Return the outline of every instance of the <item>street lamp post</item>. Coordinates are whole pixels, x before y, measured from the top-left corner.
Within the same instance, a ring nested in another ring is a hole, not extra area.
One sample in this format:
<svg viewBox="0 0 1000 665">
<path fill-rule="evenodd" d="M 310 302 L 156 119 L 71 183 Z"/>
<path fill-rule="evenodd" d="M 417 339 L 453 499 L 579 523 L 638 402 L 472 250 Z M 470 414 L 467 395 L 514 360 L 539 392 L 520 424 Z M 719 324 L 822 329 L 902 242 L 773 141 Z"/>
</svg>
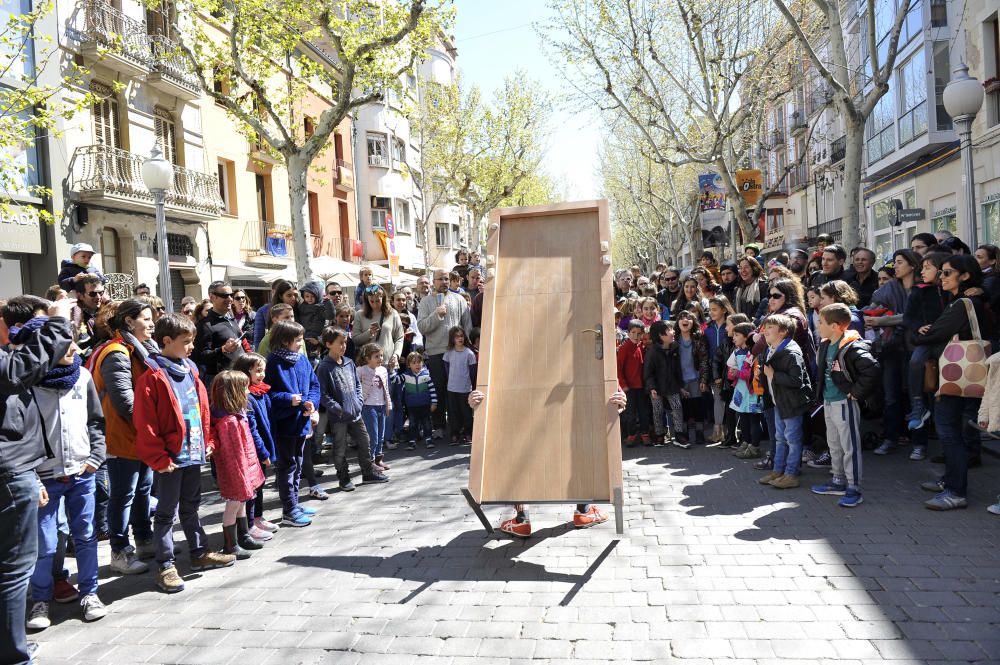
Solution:
<svg viewBox="0 0 1000 665">
<path fill-rule="evenodd" d="M 159 266 L 159 296 L 163 301 L 167 313 L 173 313 L 173 304 L 170 281 L 167 233 L 164 206 L 166 192 L 171 187 L 173 179 L 173 169 L 171 164 L 164 158 L 158 145 L 154 145 L 150 157 L 143 162 L 141 172 L 143 182 L 154 197 Z"/>
<path fill-rule="evenodd" d="M 978 245 L 978 230 L 975 200 L 971 137 L 972 124 L 984 101 L 984 90 L 982 84 L 975 78 L 968 75 L 968 68 L 965 63 L 960 63 L 954 70 L 952 79 L 943 91 L 943 100 L 946 111 L 952 118 L 958 129 L 963 166 L 963 179 L 967 212 L 967 237 L 970 246 L 974 251 Z"/>
</svg>

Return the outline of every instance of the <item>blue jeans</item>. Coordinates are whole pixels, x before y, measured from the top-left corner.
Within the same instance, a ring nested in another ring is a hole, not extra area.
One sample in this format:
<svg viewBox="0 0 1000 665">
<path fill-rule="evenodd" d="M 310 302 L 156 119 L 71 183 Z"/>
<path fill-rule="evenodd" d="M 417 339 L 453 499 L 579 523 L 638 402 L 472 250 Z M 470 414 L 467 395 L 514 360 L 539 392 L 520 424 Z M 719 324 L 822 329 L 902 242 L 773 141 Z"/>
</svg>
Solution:
<svg viewBox="0 0 1000 665">
<path fill-rule="evenodd" d="M 948 396 L 941 396 L 935 404 L 934 416 L 936 428 L 943 447 L 945 462 L 945 472 L 942 479 L 945 488 L 962 497 L 967 495 L 968 450 L 975 450 L 979 443 L 979 432 L 967 424 L 969 420 L 977 421 L 981 400 L 977 399 Z"/>
<path fill-rule="evenodd" d="M 106 463 L 104 463 L 98 469 L 95 475 L 96 487 L 95 510 L 95 528 L 98 533 L 109 531 L 108 522 L 108 509 L 110 497 L 110 486 Z"/>
<path fill-rule="evenodd" d="M 27 586 L 37 556 L 38 510 L 39 487 L 37 474 L 32 470 L 9 476 L 0 477 L 0 609 L 0 663 L 7 665 L 24 665 L 29 662 L 25 627 Z"/>
<path fill-rule="evenodd" d="M 135 540 L 150 541 L 153 536 L 150 518 L 150 492 L 152 484 L 153 473 L 151 469 L 140 461 L 121 458 L 111 458 L 106 461 L 111 491 L 109 503 L 108 514 L 111 548 L 113 552 L 120 552 L 130 545 L 128 528 L 131 523 Z"/>
<path fill-rule="evenodd" d="M 773 409 L 775 426 L 774 443 L 774 472 L 796 477 L 799 473 L 803 446 L 803 416 L 797 416 L 790 418 L 782 418 L 776 409 Z"/>
<path fill-rule="evenodd" d="M 776 432 L 776 426 L 777 412 L 775 407 L 763 409 L 763 419 L 766 424 L 767 431 L 766 435 L 771 443 L 772 453 L 775 452 Z"/>
<path fill-rule="evenodd" d="M 930 356 L 930 347 L 926 346 L 915 346 L 908 360 L 907 381 L 909 393 L 911 400 L 915 397 L 926 397 L 924 394 L 924 382 L 925 364 Z M 927 402 L 928 409 L 931 405 Z"/>
<path fill-rule="evenodd" d="M 305 437 L 275 437 L 276 458 L 275 466 L 276 482 L 284 514 L 290 514 L 299 504 L 299 490 L 303 466 L 303 458 L 305 443 Z"/>
<path fill-rule="evenodd" d="M 400 441 L 403 435 L 404 425 L 407 415 L 404 403 L 404 391 L 405 387 L 402 381 L 398 381 L 390 385 L 390 392 L 393 410 L 387 419 L 387 437 Z"/>
<path fill-rule="evenodd" d="M 384 405 L 376 406 L 364 405 L 362 409 L 362 419 L 369 435 L 370 447 L 370 456 L 373 461 L 377 456 L 382 454 L 382 447 L 385 435 L 386 421 L 386 410 Z"/>
<path fill-rule="evenodd" d="M 78 570 L 77 582 L 81 596 L 96 593 L 98 585 L 98 564 L 96 532 L 94 526 L 94 514 L 96 487 L 94 474 L 67 477 L 65 483 L 60 479 L 51 479 L 43 481 L 49 496 L 49 503 L 38 510 L 38 554 L 34 572 L 31 578 L 31 591 L 33 600 L 47 602 L 52 601 L 54 586 L 52 565 L 58 544 L 58 517 L 60 502 L 65 498 L 65 510 L 75 547 L 75 554 Z"/>
</svg>

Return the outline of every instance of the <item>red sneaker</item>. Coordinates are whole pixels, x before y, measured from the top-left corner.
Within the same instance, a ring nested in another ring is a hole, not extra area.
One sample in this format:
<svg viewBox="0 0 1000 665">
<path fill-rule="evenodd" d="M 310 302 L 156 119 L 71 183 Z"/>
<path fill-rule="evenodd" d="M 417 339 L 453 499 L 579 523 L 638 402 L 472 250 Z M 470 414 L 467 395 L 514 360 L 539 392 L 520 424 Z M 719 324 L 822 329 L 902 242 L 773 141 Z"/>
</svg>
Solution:
<svg viewBox="0 0 1000 665">
<path fill-rule="evenodd" d="M 515 518 L 511 518 L 500 523 L 500 530 L 505 533 L 522 538 L 528 538 L 531 534 L 531 528 L 530 521 L 518 522 Z"/>
<path fill-rule="evenodd" d="M 589 510 L 585 513 L 574 511 L 573 522 L 575 528 L 588 528 L 603 523 L 609 519 L 608 515 L 599 510 L 596 506 L 591 506 Z"/>
<path fill-rule="evenodd" d="M 76 587 L 67 580 L 57 580 L 54 585 L 53 599 L 58 603 L 69 603 L 79 599 L 79 593 Z"/>
</svg>

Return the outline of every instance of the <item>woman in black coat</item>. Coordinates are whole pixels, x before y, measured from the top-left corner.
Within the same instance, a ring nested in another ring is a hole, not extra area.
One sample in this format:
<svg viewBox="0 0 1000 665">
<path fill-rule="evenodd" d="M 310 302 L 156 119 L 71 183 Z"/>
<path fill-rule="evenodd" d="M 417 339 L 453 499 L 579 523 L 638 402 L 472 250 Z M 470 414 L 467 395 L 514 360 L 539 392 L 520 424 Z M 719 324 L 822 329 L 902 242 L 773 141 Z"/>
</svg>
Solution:
<svg viewBox="0 0 1000 665">
<path fill-rule="evenodd" d="M 736 312 L 744 314 L 753 320 L 756 314 L 761 301 L 767 298 L 768 283 L 764 278 L 763 269 L 757 260 L 747 257 L 742 257 L 738 264 L 739 280 L 733 305 Z"/>
<path fill-rule="evenodd" d="M 981 398 L 940 395 L 936 401 L 934 415 L 936 429 L 944 449 L 945 472 L 940 481 L 924 483 L 922 487 L 939 493 L 924 503 L 927 508 L 941 511 L 967 507 L 967 473 L 969 457 L 979 457 L 981 445 L 979 434 L 969 423 L 977 420 Z M 973 326 L 966 303 L 970 301 L 983 339 L 991 337 L 984 298 L 980 295 L 961 297 L 968 289 L 981 287 L 983 278 L 980 266 L 971 255 L 955 255 L 944 261 L 941 272 L 941 287 L 949 302 L 936 321 L 914 337 L 914 344 L 931 347 L 931 357 L 939 357 L 953 336 L 958 335 L 960 340 L 974 339 Z"/>
</svg>

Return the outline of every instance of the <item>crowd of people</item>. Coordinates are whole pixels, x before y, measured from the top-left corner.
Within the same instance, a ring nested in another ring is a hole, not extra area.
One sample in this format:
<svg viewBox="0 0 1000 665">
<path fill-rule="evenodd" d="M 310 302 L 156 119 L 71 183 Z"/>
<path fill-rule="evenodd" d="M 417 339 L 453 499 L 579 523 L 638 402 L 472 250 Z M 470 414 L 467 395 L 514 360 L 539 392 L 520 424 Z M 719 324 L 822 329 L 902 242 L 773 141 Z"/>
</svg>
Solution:
<svg viewBox="0 0 1000 665">
<path fill-rule="evenodd" d="M 157 588 L 169 594 L 184 590 L 185 582 L 177 570 L 173 528 L 178 523 L 185 535 L 191 572 L 231 566 L 264 546 L 282 528 L 310 527 L 319 502 L 330 498 L 315 463 L 329 460 L 336 471 L 336 491 L 353 492 L 356 482 L 376 486 L 389 482 L 388 450 L 469 445 L 472 431 L 470 396 L 475 384 L 483 270 L 476 253 L 459 251 L 454 269 L 420 277 L 413 288 L 378 285 L 367 267 L 349 293 L 336 281 L 306 283 L 299 288 L 283 279 L 272 283 L 270 300 L 254 311 L 246 292 L 220 280 L 209 285 L 207 300 L 183 299 L 174 314 L 141 283 L 126 300 L 110 301 L 91 246 L 79 243 L 44 298 L 24 294 L 0 303 L 1 470 L 7 490 L 0 507 L 0 591 L 5 626 L 0 637 L 0 663 L 29 663 L 36 647 L 25 635 L 50 626 L 50 604 L 79 602 L 85 621 L 100 620 L 108 612 L 98 595 L 98 543 L 109 541 L 112 574 L 139 575 L 152 570 Z M 200 518 L 203 471 L 208 466 L 223 503 L 222 550 L 212 548 Z M 263 487 L 271 475 L 281 502 L 281 514 L 265 515 Z M 68 553 L 77 561 L 76 585 L 63 565 Z M 348 457 L 356 457 L 360 475 L 352 474 Z"/>
<path fill-rule="evenodd" d="M 2 302 L 0 333 L 0 469 L 7 489 L 0 510 L 0 589 L 5 627 L 0 639 L 0 661 L 26 664 L 32 656 L 25 632 L 50 626 L 50 604 L 79 601 L 86 621 L 101 619 L 107 611 L 98 595 L 98 542 L 109 541 L 112 574 L 154 574 L 156 587 L 169 594 L 184 590 L 172 532 L 178 523 L 186 536 L 190 571 L 227 567 L 251 556 L 284 528 L 308 528 L 327 492 L 315 463 L 330 460 L 339 492 L 389 482 L 392 449 L 470 444 L 474 408 L 484 397 L 475 390 L 484 272 L 477 253 L 458 252 L 456 266 L 399 288 L 378 284 L 364 267 L 358 284 L 273 282 L 268 302 L 254 310 L 246 292 L 220 280 L 209 285 L 207 299 L 184 298 L 175 314 L 142 283 L 126 300 L 109 301 L 90 245 L 78 244 L 44 298 L 26 295 Z M 940 511 L 966 507 L 968 468 L 980 465 L 981 434 L 1000 431 L 1000 400 L 935 393 L 933 365 L 952 338 L 997 340 L 993 312 L 1000 312 L 997 247 L 985 244 L 973 250 L 946 232 L 919 235 L 883 263 L 864 246 L 848 250 L 821 236 L 817 251 L 794 250 L 764 261 L 752 244 L 739 259 L 720 262 L 707 250 L 689 272 L 661 265 L 647 278 L 637 266 L 615 273 L 619 395 L 624 446 L 710 446 L 731 450 L 763 472 L 760 482 L 782 490 L 798 487 L 802 464 L 830 470 L 831 478 L 810 488 L 850 508 L 862 504 L 862 434 L 877 432 L 873 453 L 886 456 L 908 445 L 910 460 L 926 460 L 929 429 L 937 429 L 945 472 L 923 486 L 934 493 L 925 506 Z M 212 548 L 200 518 L 203 471 L 208 466 L 223 502 L 222 550 Z M 608 519 L 595 506 L 580 504 L 573 525 L 590 526 Z M 281 514 L 266 515 L 262 489 L 270 475 L 280 498 Z M 519 537 L 531 533 L 526 506 L 500 528 Z M 77 559 L 75 586 L 63 564 L 68 552 Z"/>
<path fill-rule="evenodd" d="M 862 504 L 862 449 L 884 456 L 908 447 L 910 461 L 927 460 L 929 430 L 935 429 L 943 451 L 931 460 L 945 465 L 943 473 L 921 486 L 935 494 L 924 503 L 929 510 L 945 511 L 967 507 L 968 469 L 980 466 L 982 435 L 1000 437 L 1000 397 L 984 396 L 987 380 L 1000 383 L 1000 360 L 987 362 L 984 345 L 956 356 L 947 345 L 954 340 L 982 340 L 996 349 L 1000 295 L 997 246 L 985 244 L 973 250 L 948 231 L 915 234 L 909 248 L 899 249 L 880 262 L 874 251 L 861 246 L 848 250 L 822 235 L 814 252 L 798 249 L 763 260 L 756 245 L 746 245 L 744 256 L 719 263 L 713 251 L 705 251 L 694 269 L 684 272 L 661 263 L 649 277 L 637 266 L 615 272 L 618 378 L 629 400 L 621 421 L 625 446 L 707 446 L 731 450 L 763 473 L 760 482 L 778 489 L 799 488 L 801 466 L 830 469 L 831 480 L 811 486 L 813 493 L 839 496 L 838 505 L 850 508 Z M 938 391 L 939 358 L 947 389 Z M 967 360 L 976 364 L 967 374 L 961 363 Z M 1000 515 L 1000 499 L 987 510 Z"/>
</svg>

